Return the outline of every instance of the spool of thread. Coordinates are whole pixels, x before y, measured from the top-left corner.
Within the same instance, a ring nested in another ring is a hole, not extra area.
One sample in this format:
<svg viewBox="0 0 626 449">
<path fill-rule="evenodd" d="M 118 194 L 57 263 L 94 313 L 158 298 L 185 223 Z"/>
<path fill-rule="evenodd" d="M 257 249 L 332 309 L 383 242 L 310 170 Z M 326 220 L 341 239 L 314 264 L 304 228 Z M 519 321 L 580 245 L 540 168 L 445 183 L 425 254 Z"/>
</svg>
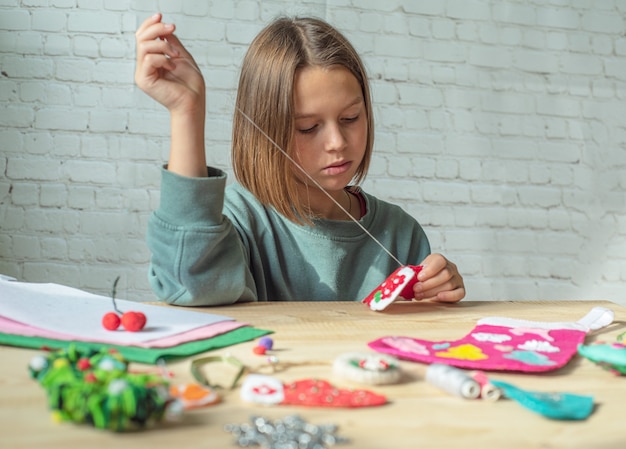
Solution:
<svg viewBox="0 0 626 449">
<path fill-rule="evenodd" d="M 479 397 L 481 393 L 481 388 L 479 383 L 463 371 L 459 369 L 443 364 L 433 363 L 427 369 L 426 376 L 426 380 L 433 385 L 453 395 L 467 399 L 475 399 Z"/>
<path fill-rule="evenodd" d="M 480 384 L 480 398 L 490 401 L 495 401 L 499 399 L 502 395 L 501 389 L 492 384 L 489 380 L 486 374 L 481 371 L 478 371 L 471 373 L 471 377 Z"/>
</svg>

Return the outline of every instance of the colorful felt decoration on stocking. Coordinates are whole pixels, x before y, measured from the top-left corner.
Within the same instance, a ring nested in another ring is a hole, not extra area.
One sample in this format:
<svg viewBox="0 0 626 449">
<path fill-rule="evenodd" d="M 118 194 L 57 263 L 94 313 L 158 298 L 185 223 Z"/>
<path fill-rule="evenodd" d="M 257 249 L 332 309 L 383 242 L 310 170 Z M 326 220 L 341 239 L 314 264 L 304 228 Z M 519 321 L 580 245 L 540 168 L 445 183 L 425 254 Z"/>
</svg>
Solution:
<svg viewBox="0 0 626 449">
<path fill-rule="evenodd" d="M 397 300 L 411 300 L 414 298 L 413 287 L 417 281 L 417 276 L 422 269 L 422 266 L 416 266 L 409 265 L 400 267 L 396 270 L 365 298 L 361 302 L 368 305 L 371 310 L 378 311 L 385 309 L 388 305 Z"/>
<path fill-rule="evenodd" d="M 596 306 L 584 317 L 576 322 L 538 322 L 499 317 L 489 317 L 481 319 L 470 333 L 460 340 L 430 341 L 401 336 L 387 336 L 370 342 L 369 346 L 376 351 L 393 355 L 400 358 L 425 363 L 441 363 L 461 368 L 498 371 L 544 372 L 562 367 L 576 354 L 578 346 L 583 343 L 587 332 L 607 326 L 613 321 L 614 315 L 611 310 Z"/>
</svg>

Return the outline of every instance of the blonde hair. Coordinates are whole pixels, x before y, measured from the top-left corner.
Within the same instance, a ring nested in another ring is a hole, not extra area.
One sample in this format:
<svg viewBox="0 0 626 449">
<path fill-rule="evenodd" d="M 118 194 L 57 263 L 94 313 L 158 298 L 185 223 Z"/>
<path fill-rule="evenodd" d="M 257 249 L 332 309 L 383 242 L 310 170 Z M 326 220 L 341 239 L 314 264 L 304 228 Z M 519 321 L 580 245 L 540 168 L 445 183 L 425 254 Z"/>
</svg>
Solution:
<svg viewBox="0 0 626 449">
<path fill-rule="evenodd" d="M 262 30 L 252 42 L 243 60 L 239 82 L 233 125 L 232 162 L 236 179 L 263 204 L 274 208 L 288 219 L 298 223 L 311 223 L 306 207 L 298 202 L 297 182 L 292 164 L 241 112 L 245 114 L 277 144 L 293 158 L 294 104 L 293 94 L 295 74 L 298 69 L 311 66 L 326 67 L 339 65 L 348 69 L 358 81 L 361 87 L 366 108 L 368 134 L 364 158 L 357 170 L 354 180 L 357 184 L 365 178 L 369 167 L 374 140 L 373 117 L 369 85 L 365 69 L 361 59 L 349 41 L 337 30 L 322 20 L 313 18 L 279 18 Z"/>
</svg>

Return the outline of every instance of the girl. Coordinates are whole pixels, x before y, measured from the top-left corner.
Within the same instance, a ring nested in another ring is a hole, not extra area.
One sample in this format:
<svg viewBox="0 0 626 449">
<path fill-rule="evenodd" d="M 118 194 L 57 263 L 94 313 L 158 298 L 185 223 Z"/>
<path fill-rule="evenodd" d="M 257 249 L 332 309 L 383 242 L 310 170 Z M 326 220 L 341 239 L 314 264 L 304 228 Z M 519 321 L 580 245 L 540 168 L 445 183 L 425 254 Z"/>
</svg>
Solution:
<svg viewBox="0 0 626 449">
<path fill-rule="evenodd" d="M 424 265 L 414 289 L 415 299 L 455 302 L 465 297 L 464 282 L 455 265 L 439 254 L 430 254 L 429 242 L 418 222 L 398 207 L 378 199 L 356 187 L 366 175 L 371 157 L 374 135 L 373 114 L 367 77 L 361 60 L 350 43 L 339 32 L 321 20 L 309 18 L 280 18 L 269 25 L 255 38 L 243 60 L 233 122 L 232 161 L 237 182 L 226 187 L 226 173 L 206 165 L 204 141 L 205 83 L 196 63 L 174 34 L 175 25 L 162 22 L 160 13 L 146 19 L 136 32 L 137 50 L 136 85 L 168 109 L 171 117 L 171 143 L 169 163 L 162 171 L 161 204 L 149 220 L 147 242 L 152 253 L 149 280 L 158 297 L 171 304 L 190 306 L 218 305 L 254 301 L 321 300 L 362 300 L 401 264 Z"/>
</svg>

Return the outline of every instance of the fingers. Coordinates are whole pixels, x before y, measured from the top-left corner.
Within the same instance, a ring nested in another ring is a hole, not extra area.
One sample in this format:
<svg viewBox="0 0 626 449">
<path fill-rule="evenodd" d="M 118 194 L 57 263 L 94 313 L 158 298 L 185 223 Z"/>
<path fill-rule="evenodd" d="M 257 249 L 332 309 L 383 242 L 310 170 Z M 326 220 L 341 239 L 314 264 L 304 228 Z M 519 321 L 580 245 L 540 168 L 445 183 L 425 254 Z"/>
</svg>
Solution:
<svg viewBox="0 0 626 449">
<path fill-rule="evenodd" d="M 423 268 L 418 276 L 418 281 L 414 287 L 414 295 L 416 300 L 425 301 L 452 302 L 457 302 L 465 297 L 465 289 L 462 276 L 458 272 L 456 265 L 448 260 L 440 254 L 431 254 L 422 263 Z"/>
<path fill-rule="evenodd" d="M 440 254 L 429 254 L 424 260 L 421 264 L 422 269 L 418 275 L 418 280 L 422 282 L 426 281 L 430 279 L 434 276 L 438 274 L 445 268 L 448 263 L 447 259 Z"/>
<path fill-rule="evenodd" d="M 153 96 L 158 94 L 151 88 L 167 76 L 167 73 L 175 71 L 176 65 L 175 59 L 179 57 L 182 51 L 186 53 L 180 42 L 173 34 L 176 27 L 172 24 L 161 23 L 162 17 L 160 13 L 147 18 L 139 27 L 136 32 L 136 53 L 137 61 L 135 73 L 135 83 L 143 90 Z"/>
<path fill-rule="evenodd" d="M 445 291 L 437 293 L 436 297 L 432 299 L 432 301 L 448 303 L 453 303 L 461 301 L 465 296 L 466 292 L 464 287 L 461 287 L 451 291 Z"/>
<path fill-rule="evenodd" d="M 173 34 L 175 30 L 175 25 L 162 23 L 160 14 L 155 14 L 143 22 L 135 33 L 137 48 L 137 61 L 140 64 L 148 54 L 153 54 L 166 55 L 171 58 L 179 56 L 182 45 Z M 175 41 L 175 46 L 170 42 Z"/>
<path fill-rule="evenodd" d="M 142 23 L 138 28 L 136 32 L 136 36 L 137 36 L 142 33 L 147 28 L 153 24 L 161 21 L 162 17 L 162 13 L 155 13 L 155 14 L 150 17 L 149 17 L 142 22 Z"/>
<path fill-rule="evenodd" d="M 175 28 L 175 24 L 161 23 L 162 15 L 157 13 L 144 21 L 139 27 L 136 32 L 137 60 L 137 72 L 142 73 L 141 68 L 145 65 L 145 72 L 151 73 L 157 68 L 167 69 L 171 71 L 175 69 L 175 59 L 181 58 L 193 66 L 199 72 L 197 65 L 180 41 L 174 34 Z"/>
<path fill-rule="evenodd" d="M 158 38 L 165 38 L 173 33 L 175 29 L 175 25 L 170 23 L 165 23 L 161 22 L 162 18 L 162 14 L 158 13 L 148 18 L 140 25 L 135 34 L 137 42 L 148 40 L 154 40 Z"/>
</svg>

